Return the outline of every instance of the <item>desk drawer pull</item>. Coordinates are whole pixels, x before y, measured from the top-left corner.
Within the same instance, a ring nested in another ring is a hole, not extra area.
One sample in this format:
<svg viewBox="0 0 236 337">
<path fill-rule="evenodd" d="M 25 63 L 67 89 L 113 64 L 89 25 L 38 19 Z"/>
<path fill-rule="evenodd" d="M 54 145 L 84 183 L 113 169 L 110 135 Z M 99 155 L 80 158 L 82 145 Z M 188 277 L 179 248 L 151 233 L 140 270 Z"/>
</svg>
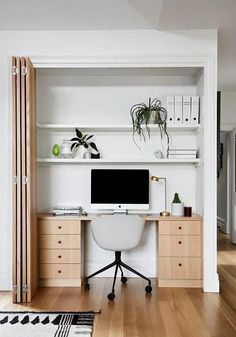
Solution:
<svg viewBox="0 0 236 337">
<path fill-rule="evenodd" d="M 178 227 L 180 231 L 182 228 L 181 226 Z"/>
<path fill-rule="evenodd" d="M 182 244 L 182 241 L 178 241 L 178 244 Z"/>
<path fill-rule="evenodd" d="M 63 242 L 60 240 L 59 239 L 58 244 L 61 244 Z"/>
<path fill-rule="evenodd" d="M 63 257 L 60 255 L 58 255 L 58 259 L 61 259 Z"/>
<path fill-rule="evenodd" d="M 181 267 L 182 265 L 182 263 L 180 263 L 177 265 Z"/>
<path fill-rule="evenodd" d="M 61 272 L 61 270 L 58 270 L 59 275 Z"/>
<path fill-rule="evenodd" d="M 62 227 L 60 226 L 58 226 L 58 229 L 62 229 Z"/>
</svg>

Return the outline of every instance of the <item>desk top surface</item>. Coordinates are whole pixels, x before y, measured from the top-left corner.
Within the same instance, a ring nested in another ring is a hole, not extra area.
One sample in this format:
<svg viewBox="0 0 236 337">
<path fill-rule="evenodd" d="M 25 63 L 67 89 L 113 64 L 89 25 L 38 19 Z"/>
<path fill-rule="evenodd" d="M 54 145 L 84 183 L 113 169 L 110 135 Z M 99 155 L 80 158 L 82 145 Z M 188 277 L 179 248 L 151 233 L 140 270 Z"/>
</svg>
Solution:
<svg viewBox="0 0 236 337">
<path fill-rule="evenodd" d="M 174 220 L 179 221 L 177 220 L 186 221 L 200 221 L 203 219 L 202 216 L 195 214 L 194 213 L 192 217 L 174 216 L 160 216 L 160 214 L 152 214 L 138 213 L 133 215 L 139 215 L 143 217 L 147 221 L 172 221 Z M 86 216 L 59 216 L 55 216 L 51 213 L 39 213 L 38 216 L 38 220 L 44 220 L 42 219 L 52 220 L 56 220 L 54 219 L 61 220 L 73 220 L 90 221 L 94 218 L 101 215 L 107 215 L 109 214 L 95 213 L 91 213 Z"/>
</svg>

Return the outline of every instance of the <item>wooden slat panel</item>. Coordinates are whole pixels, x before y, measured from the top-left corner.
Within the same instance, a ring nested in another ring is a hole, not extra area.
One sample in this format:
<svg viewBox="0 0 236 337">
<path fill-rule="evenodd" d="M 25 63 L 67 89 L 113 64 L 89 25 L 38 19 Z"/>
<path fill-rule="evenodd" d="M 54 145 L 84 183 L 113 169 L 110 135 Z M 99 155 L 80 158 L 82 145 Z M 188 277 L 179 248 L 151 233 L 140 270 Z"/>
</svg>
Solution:
<svg viewBox="0 0 236 337">
<path fill-rule="evenodd" d="M 22 214 L 22 243 L 21 241 L 22 249 L 22 288 L 27 284 L 27 199 L 26 182 L 25 177 L 27 176 L 26 163 L 26 127 L 27 129 L 26 120 L 26 78 L 25 74 L 23 70 L 26 66 L 25 58 L 21 58 L 21 93 L 20 91 L 21 99 L 21 154 L 22 158 L 21 165 L 21 182 L 22 208 L 21 206 Z M 22 302 L 27 302 L 27 295 L 23 290 L 22 295 Z"/>
<path fill-rule="evenodd" d="M 60 249 L 55 250 L 51 249 L 46 249 L 48 250 L 40 250 L 40 263 L 62 263 L 60 264 L 69 263 L 71 264 L 76 263 L 81 263 L 81 252 L 78 248 L 78 250 L 58 250 Z"/>
<path fill-rule="evenodd" d="M 18 179 L 17 188 L 17 289 L 18 287 L 17 296 L 17 302 L 22 302 L 22 203 L 21 178 L 22 174 L 21 167 L 22 156 L 21 149 L 21 141 L 22 143 L 21 134 L 21 76 L 20 72 L 21 66 L 21 60 L 17 56 L 16 61 L 16 66 L 18 71 L 16 75 L 16 104 L 17 112 L 16 116 L 17 136 L 16 158 L 17 162 L 17 175 Z"/>
<path fill-rule="evenodd" d="M 191 279 L 192 280 L 201 280 L 202 278 L 202 273 L 201 258 L 190 258 L 178 257 L 180 258 L 172 257 L 173 258 L 167 257 L 160 257 L 159 260 L 159 278 L 162 279 L 170 279 L 187 280 Z"/>
<path fill-rule="evenodd" d="M 79 279 L 80 277 L 80 264 L 40 264 L 40 270 L 39 275 L 40 273 L 40 278 L 62 279 Z"/>
<path fill-rule="evenodd" d="M 179 235 L 200 235 L 201 233 L 201 221 L 159 221 L 158 228 L 159 226 L 159 234 L 174 235 L 178 234 Z"/>
<path fill-rule="evenodd" d="M 17 81 L 16 74 L 13 73 L 13 67 L 15 68 L 17 64 L 15 57 L 12 57 L 12 66 L 11 70 L 12 74 L 12 124 L 13 128 L 12 149 L 12 155 L 13 153 L 12 162 L 13 184 L 13 240 L 13 271 L 12 269 L 13 275 L 13 286 L 17 286 L 17 208 L 17 186 L 16 182 L 17 172 Z M 17 302 L 17 295 L 13 290 L 13 298 L 12 296 L 13 303 Z"/>
<path fill-rule="evenodd" d="M 36 72 L 29 58 L 25 59 L 27 72 L 26 73 L 26 162 L 27 184 L 27 282 L 29 289 L 27 296 L 27 301 L 30 302 L 36 292 L 38 285 L 38 240 L 37 217 L 36 187 L 36 169 L 37 165 L 36 154 L 36 82 Z"/>
<path fill-rule="evenodd" d="M 80 243 L 81 239 L 80 235 L 40 235 L 39 242 L 40 249 L 80 249 Z"/>
<path fill-rule="evenodd" d="M 39 233 L 42 234 L 80 234 L 81 230 L 81 221 L 79 220 L 62 220 L 57 218 L 53 221 L 47 220 L 48 219 L 38 221 L 39 229 Z"/>
<path fill-rule="evenodd" d="M 196 236 L 198 235 L 193 236 L 175 235 L 177 236 L 171 235 L 159 235 L 159 256 L 183 256 L 190 257 L 192 256 L 197 257 L 202 255 L 201 238 L 201 236 Z"/>
</svg>

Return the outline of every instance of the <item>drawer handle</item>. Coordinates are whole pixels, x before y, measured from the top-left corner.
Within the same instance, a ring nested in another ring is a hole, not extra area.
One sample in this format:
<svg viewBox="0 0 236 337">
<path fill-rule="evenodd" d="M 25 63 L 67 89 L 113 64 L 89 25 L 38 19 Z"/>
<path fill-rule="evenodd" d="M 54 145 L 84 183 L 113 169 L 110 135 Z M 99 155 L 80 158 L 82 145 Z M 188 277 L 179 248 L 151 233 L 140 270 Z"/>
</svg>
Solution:
<svg viewBox="0 0 236 337">
<path fill-rule="evenodd" d="M 58 255 L 58 257 L 60 260 L 62 256 L 60 255 Z"/>
<path fill-rule="evenodd" d="M 63 242 L 60 240 L 59 239 L 58 244 L 61 244 Z"/>
<path fill-rule="evenodd" d="M 62 227 L 60 226 L 58 226 L 58 229 L 62 229 Z"/>
<path fill-rule="evenodd" d="M 178 241 L 178 244 L 182 244 L 182 241 Z"/>
<path fill-rule="evenodd" d="M 61 272 L 61 270 L 58 270 L 59 275 Z"/>
<path fill-rule="evenodd" d="M 179 226 L 179 230 L 183 229 L 181 228 L 183 227 Z"/>
<path fill-rule="evenodd" d="M 177 264 L 181 267 L 182 265 L 182 263 Z"/>
</svg>

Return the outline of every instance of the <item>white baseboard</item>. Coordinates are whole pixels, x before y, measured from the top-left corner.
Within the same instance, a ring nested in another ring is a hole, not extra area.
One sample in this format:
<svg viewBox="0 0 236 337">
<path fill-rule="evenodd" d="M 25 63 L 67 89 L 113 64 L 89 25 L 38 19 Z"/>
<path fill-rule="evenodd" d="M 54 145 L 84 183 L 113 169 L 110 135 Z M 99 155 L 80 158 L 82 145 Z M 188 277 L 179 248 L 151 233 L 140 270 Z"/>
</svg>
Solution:
<svg viewBox="0 0 236 337">
<path fill-rule="evenodd" d="M 204 292 L 209 293 L 207 292 L 212 293 L 219 293 L 220 285 L 219 280 L 219 276 L 217 272 L 213 277 L 210 277 L 212 278 L 208 280 L 204 280 L 203 289 Z"/>
</svg>

